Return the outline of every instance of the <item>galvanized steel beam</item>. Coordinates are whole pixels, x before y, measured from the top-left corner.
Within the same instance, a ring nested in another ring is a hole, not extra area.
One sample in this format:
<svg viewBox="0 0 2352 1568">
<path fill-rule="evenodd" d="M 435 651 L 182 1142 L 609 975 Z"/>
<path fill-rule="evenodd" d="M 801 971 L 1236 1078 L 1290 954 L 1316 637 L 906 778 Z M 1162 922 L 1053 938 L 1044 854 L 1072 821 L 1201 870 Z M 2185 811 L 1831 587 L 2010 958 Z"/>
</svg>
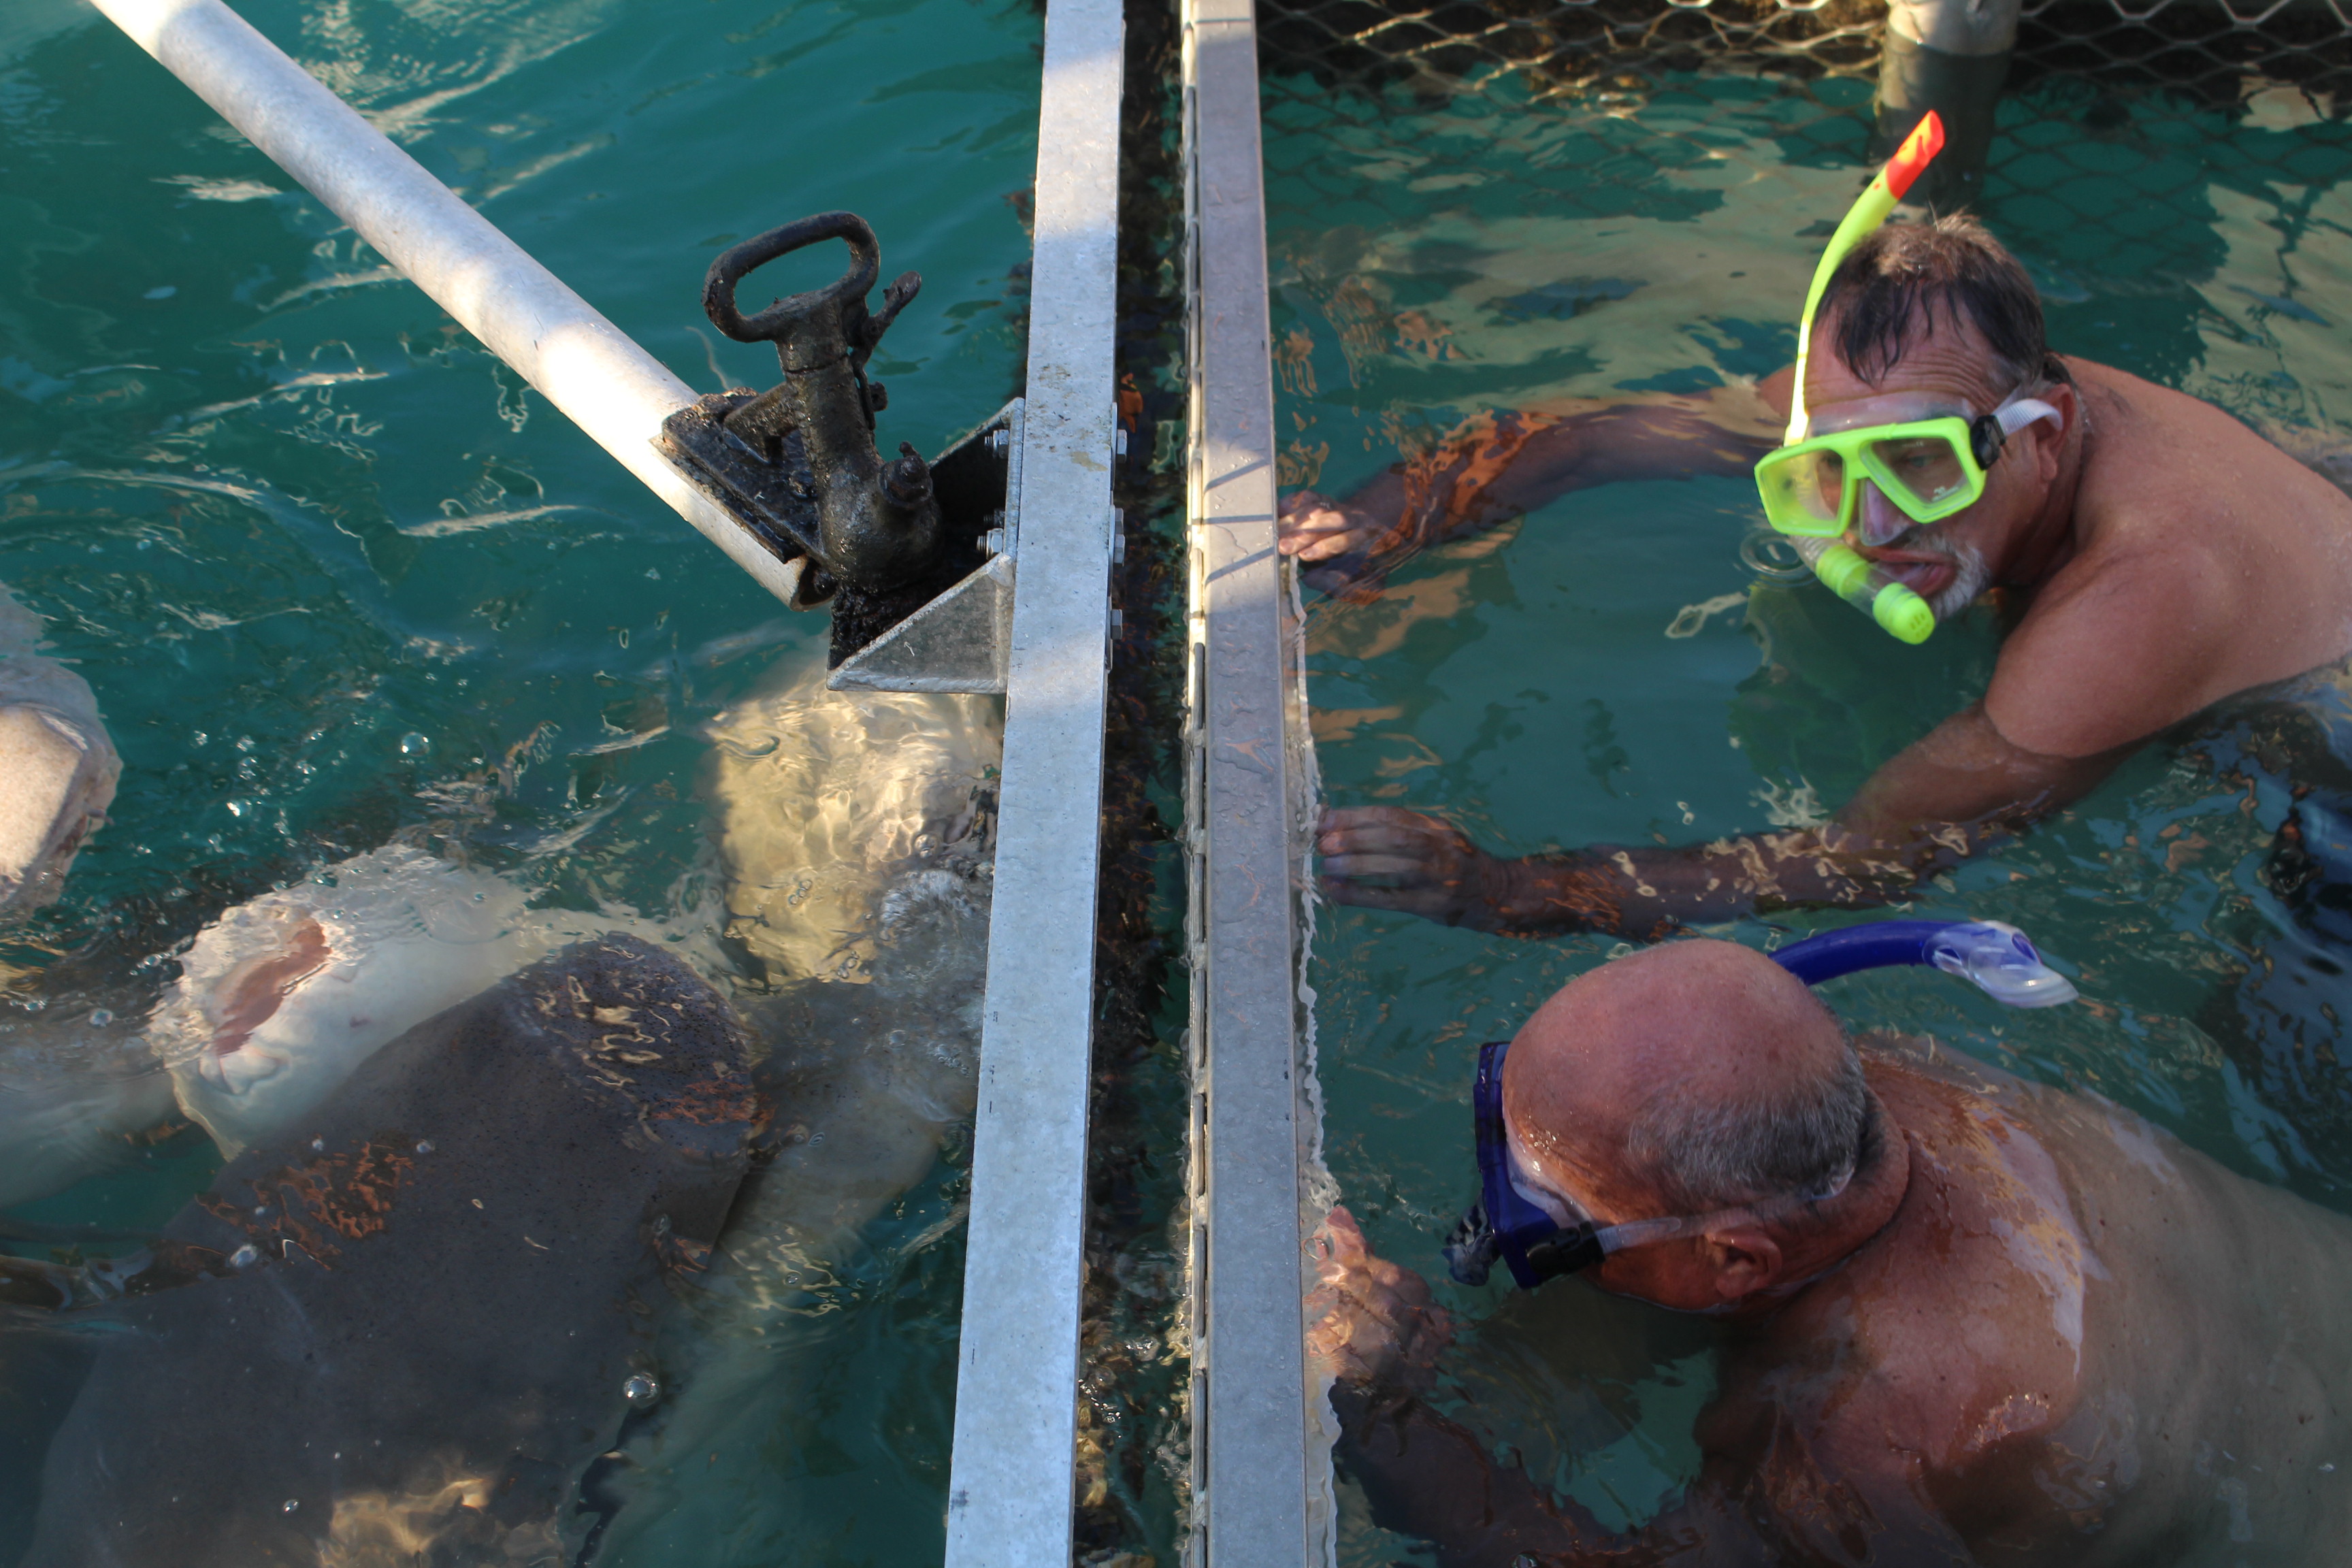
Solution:
<svg viewBox="0 0 2352 1568">
<path fill-rule="evenodd" d="M 1294 590 L 1276 549 L 1276 455 L 1255 40 L 1251 0 L 1185 0 L 1185 69 L 1192 380 L 1190 832 L 1193 852 L 1194 1226 L 1193 1552 L 1202 1568 L 1288 1568 L 1321 1561 L 1328 1447 L 1310 1415 L 1303 1342 L 1302 1174 L 1320 1139 L 1307 1081 L 1299 964 L 1306 929 L 1301 832 L 1311 790 L 1300 696 Z"/>
<path fill-rule="evenodd" d="M 1096 912 L 1111 569 L 1117 211 L 1123 27 L 1119 0 L 1051 0 L 1046 12 L 1017 552 L 997 845 L 945 1556 L 950 1568 L 1042 1568 L 1068 1563 L 1071 1549 Z"/>
</svg>

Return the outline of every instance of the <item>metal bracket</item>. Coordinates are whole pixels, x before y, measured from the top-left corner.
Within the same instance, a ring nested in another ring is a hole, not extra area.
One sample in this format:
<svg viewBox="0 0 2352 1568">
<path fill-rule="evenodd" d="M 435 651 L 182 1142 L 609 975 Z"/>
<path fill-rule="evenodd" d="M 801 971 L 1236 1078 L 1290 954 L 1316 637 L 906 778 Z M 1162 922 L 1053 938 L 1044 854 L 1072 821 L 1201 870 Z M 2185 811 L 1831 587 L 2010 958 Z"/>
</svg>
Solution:
<svg viewBox="0 0 2352 1568">
<path fill-rule="evenodd" d="M 1003 694 L 1006 689 L 1015 568 L 1012 555 L 1000 554 L 836 667 L 827 677 L 828 689 L 856 689 L 898 691 Z"/>
<path fill-rule="evenodd" d="M 987 423 L 950 447 L 931 468 L 945 514 L 951 517 L 984 516 L 991 525 L 977 542 L 988 558 L 979 568 L 839 662 L 828 676 L 828 689 L 1001 694 L 1006 690 L 1019 520 L 1024 403 L 1015 398 Z M 995 471 L 992 458 L 1003 460 L 1002 505 L 979 513 L 981 492 Z"/>
</svg>

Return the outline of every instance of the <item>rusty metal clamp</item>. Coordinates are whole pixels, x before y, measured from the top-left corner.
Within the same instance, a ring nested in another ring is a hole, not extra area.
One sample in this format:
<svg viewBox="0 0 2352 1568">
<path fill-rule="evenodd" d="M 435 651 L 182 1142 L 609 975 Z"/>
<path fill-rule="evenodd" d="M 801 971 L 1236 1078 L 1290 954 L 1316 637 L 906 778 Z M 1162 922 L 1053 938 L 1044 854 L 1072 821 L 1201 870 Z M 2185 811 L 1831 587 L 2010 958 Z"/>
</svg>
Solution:
<svg viewBox="0 0 2352 1568">
<path fill-rule="evenodd" d="M 887 407 L 887 393 L 865 375 L 865 365 L 885 332 L 922 286 L 919 272 L 904 271 L 887 287 L 881 311 L 870 314 L 866 300 L 879 274 L 878 243 L 869 226 L 855 214 L 840 211 L 812 216 L 735 245 L 714 260 L 704 281 L 703 304 L 707 316 L 723 334 L 740 342 L 772 342 L 784 374 L 807 373 L 845 354 L 870 416 Z M 851 268 L 835 283 L 782 299 L 748 318 L 740 313 L 735 295 L 742 279 L 761 265 L 833 237 L 846 241 L 851 250 Z"/>
<path fill-rule="evenodd" d="M 762 394 L 720 394 L 675 416 L 664 426 L 668 449 L 717 484 L 745 525 L 780 555 L 805 554 L 834 583 L 867 593 L 890 593 L 933 574 L 940 569 L 940 521 L 929 467 L 910 445 L 902 443 L 898 458 L 885 462 L 874 443 L 875 415 L 887 403 L 884 387 L 866 379 L 865 364 L 887 328 L 920 288 L 919 275 L 908 271 L 888 285 L 880 312 L 869 312 L 866 299 L 879 271 L 878 244 L 868 224 L 852 213 L 828 211 L 781 226 L 729 248 L 711 264 L 703 287 L 703 308 L 715 327 L 736 342 L 773 343 L 782 375 L 779 384 Z M 780 300 L 747 318 L 737 303 L 738 288 L 754 268 L 831 238 L 849 244 L 850 268 L 833 284 Z"/>
</svg>

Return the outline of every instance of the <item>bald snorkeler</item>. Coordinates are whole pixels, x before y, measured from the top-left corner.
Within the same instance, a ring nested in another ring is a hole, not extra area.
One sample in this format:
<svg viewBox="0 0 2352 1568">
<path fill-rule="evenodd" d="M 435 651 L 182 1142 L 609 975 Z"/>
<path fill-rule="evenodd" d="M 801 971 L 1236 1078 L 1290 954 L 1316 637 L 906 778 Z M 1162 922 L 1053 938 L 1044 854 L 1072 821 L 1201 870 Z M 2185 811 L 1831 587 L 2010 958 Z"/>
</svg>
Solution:
<svg viewBox="0 0 2352 1568">
<path fill-rule="evenodd" d="M 1699 1471 L 1675 1502 L 1624 1534 L 1492 1458 L 1482 1439 L 1426 1401 L 1452 1328 L 1418 1276 L 1370 1255 L 1346 1211 L 1334 1211 L 1309 1343 L 1335 1373 L 1342 1468 L 1362 1484 L 1381 1525 L 1430 1541 L 1446 1568 L 1543 1564 L 2134 1564 L 2340 1562 L 2352 1517 L 2352 1345 L 2342 1307 L 2352 1289 L 2352 1221 L 2232 1173 L 2110 1102 L 2031 1085 L 1921 1038 L 1874 1035 L 1857 1047 L 1801 981 L 1770 959 L 1729 943 L 1692 939 L 1639 952 L 1581 976 L 1547 1001 L 1510 1044 L 1502 1063 L 1499 1118 L 1514 1189 L 1573 1236 L 1615 1237 L 1567 1258 L 1596 1289 L 1723 1321 L 1716 1396 L 1696 1421 Z"/>
<path fill-rule="evenodd" d="M 1985 695 L 1885 763 L 1826 825 L 1681 847 L 1609 847 L 1513 860 L 1485 853 L 1451 823 L 1391 805 L 1329 811 L 1318 829 L 1323 891 L 1335 900 L 1530 938 L 1589 930 L 1645 942 L 1684 926 L 1782 908 L 1877 905 L 2088 793 L 2134 751 L 2224 699 L 2316 669 L 2352 650 L 2352 498 L 2219 408 L 2111 367 L 2050 353 L 2039 299 L 2024 270 L 1986 229 L 1966 216 L 1881 227 L 1906 147 L 1837 231 L 1801 319 L 1800 363 L 1758 384 L 1691 397 L 1635 396 L 1559 406 L 1477 423 L 1430 459 L 1380 477 L 1342 503 L 1303 490 L 1286 500 L 1280 543 L 1326 591 L 1364 596 L 1410 551 L 1536 509 L 1571 490 L 1621 480 L 1755 474 L 1769 519 L 1822 577 L 1904 641 L 1918 641 L 1995 587 L 2013 616 Z"/>
</svg>

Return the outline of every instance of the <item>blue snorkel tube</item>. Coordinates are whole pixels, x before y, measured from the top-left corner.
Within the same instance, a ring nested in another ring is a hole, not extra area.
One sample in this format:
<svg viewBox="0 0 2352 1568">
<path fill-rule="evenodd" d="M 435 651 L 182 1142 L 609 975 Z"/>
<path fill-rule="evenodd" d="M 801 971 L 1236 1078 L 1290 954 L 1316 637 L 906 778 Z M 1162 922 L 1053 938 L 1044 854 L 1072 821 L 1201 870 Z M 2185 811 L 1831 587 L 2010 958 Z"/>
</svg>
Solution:
<svg viewBox="0 0 2352 1568">
<path fill-rule="evenodd" d="M 1872 968 L 1907 965 L 1930 966 L 1963 978 L 2005 1005 L 2027 1008 L 2053 1007 L 2076 999 L 2074 984 L 2046 964 L 2023 931 L 2002 921 L 1890 921 L 1847 928 L 1813 936 L 1767 955 L 1809 985 Z"/>
<path fill-rule="evenodd" d="M 1452 1276 L 1462 1284 L 1484 1285 L 1496 1260 L 1503 1261 L 1522 1289 L 1591 1267 L 1622 1247 L 1700 1227 L 1717 1215 L 1641 1221 L 1601 1227 L 1588 1221 L 1564 1226 L 1528 1197 L 1517 1179 L 1503 1118 L 1501 1077 L 1509 1042 L 1492 1042 L 1481 1047 L 1473 1098 L 1481 1190 L 1479 1199 L 1456 1225 L 1444 1247 Z M 1843 929 L 1810 937 L 1768 955 L 1808 985 L 1877 967 L 1929 966 L 1963 978 L 2007 1005 L 2035 1008 L 2063 1005 L 2078 995 L 2072 984 L 2047 965 L 2020 929 L 2000 921 L 1890 921 Z"/>
</svg>

